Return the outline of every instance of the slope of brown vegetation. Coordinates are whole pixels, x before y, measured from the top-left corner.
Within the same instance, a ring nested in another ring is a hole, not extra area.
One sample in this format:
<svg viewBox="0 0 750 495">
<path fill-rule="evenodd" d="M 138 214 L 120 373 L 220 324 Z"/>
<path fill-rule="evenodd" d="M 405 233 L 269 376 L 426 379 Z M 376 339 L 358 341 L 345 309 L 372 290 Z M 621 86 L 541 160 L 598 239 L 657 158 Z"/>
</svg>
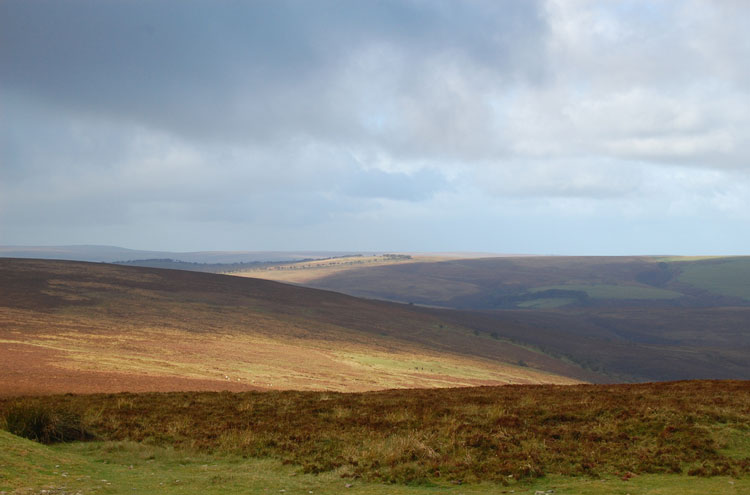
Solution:
<svg viewBox="0 0 750 495">
<path fill-rule="evenodd" d="M 0 394 L 28 394 L 61 392 L 279 389 L 356 391 L 401 387 L 434 387 L 524 383 L 571 383 L 575 381 L 555 374 L 585 379 L 597 376 L 535 351 L 485 336 L 475 335 L 471 330 L 403 305 L 362 300 L 330 292 L 297 287 L 266 281 L 202 273 L 63 261 L 0 259 Z"/>
<path fill-rule="evenodd" d="M 86 419 L 89 428 L 103 440 L 132 440 L 216 453 L 229 452 L 258 457 L 269 456 L 302 466 L 307 473 L 336 470 L 344 476 L 402 482 L 431 480 L 499 481 L 552 474 L 596 476 L 606 474 L 633 476 L 644 473 L 684 473 L 699 475 L 750 473 L 750 382 L 707 381 L 631 385 L 521 386 L 418 390 L 397 390 L 352 394 L 309 392 L 190 393 L 53 396 L 24 399 L 25 406 L 75 411 Z M 0 414 L 16 403 L 15 399 L 0 400 Z"/>
<path fill-rule="evenodd" d="M 750 268 L 750 257 L 691 258 L 673 257 L 624 256 L 620 257 L 511 257 L 422 262 L 377 267 L 353 268 L 306 282 L 308 286 L 339 291 L 355 296 L 414 303 L 425 306 L 425 312 L 481 333 L 528 345 L 551 355 L 563 357 L 590 370 L 605 374 L 613 381 L 640 381 L 698 379 L 750 379 L 750 332 L 750 307 L 746 274 Z"/>
</svg>

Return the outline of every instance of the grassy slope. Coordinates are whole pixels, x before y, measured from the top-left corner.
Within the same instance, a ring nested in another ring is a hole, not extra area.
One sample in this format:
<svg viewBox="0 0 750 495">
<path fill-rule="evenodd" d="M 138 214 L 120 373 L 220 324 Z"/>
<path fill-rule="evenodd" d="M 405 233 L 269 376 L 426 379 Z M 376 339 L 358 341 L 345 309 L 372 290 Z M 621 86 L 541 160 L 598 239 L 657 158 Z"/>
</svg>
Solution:
<svg viewBox="0 0 750 495">
<path fill-rule="evenodd" d="M 427 493 L 437 485 L 451 493 L 497 493 L 499 482 L 519 492 L 553 488 L 558 493 L 674 493 L 741 493 L 748 488 L 750 431 L 750 384 L 746 382 L 684 382 L 625 386 L 530 386 L 441 390 L 409 390 L 354 394 L 317 393 L 307 392 L 126 394 L 122 395 L 52 396 L 25 401 L 80 411 L 100 438 L 98 442 L 46 448 L 0 433 L 0 462 L 7 476 L 0 480 L 1 489 L 66 483 L 70 489 L 99 486 L 102 493 L 119 493 L 128 488 L 140 493 L 161 488 L 178 493 L 250 490 L 335 493 L 351 482 L 355 493 Z M 385 491 L 382 482 L 423 483 L 420 488 L 389 485 Z M 635 475 L 628 483 L 618 480 L 627 472 Z M 0 414 L 12 401 L 0 399 Z M 685 475 L 718 476 L 707 480 Z M 455 486 L 458 480 L 471 484 Z"/>
<path fill-rule="evenodd" d="M 681 270 L 679 281 L 694 287 L 706 290 L 712 293 L 726 296 L 735 297 L 750 301 L 750 259 L 744 258 L 718 258 L 692 263 L 680 262 L 681 265 L 685 265 Z"/>
<path fill-rule="evenodd" d="M 410 486 L 343 480 L 335 473 L 309 474 L 299 473 L 297 468 L 269 459 L 249 459 L 228 455 L 220 456 L 185 452 L 130 442 L 98 442 L 46 447 L 0 431 L 0 491 L 12 493 L 37 493 L 44 489 L 50 492 L 121 494 L 207 494 L 242 493 L 335 494 L 343 492 L 353 495 L 387 494 L 400 495 L 417 495 L 435 493 L 436 489 L 445 494 L 495 494 L 499 487 L 493 483 L 466 485 L 446 484 L 442 485 Z M 606 476 L 600 479 L 584 479 L 553 476 L 503 488 L 506 492 L 513 488 L 517 493 L 551 489 L 560 494 L 590 495 L 608 493 L 637 493 L 645 495 L 702 495 L 706 493 L 740 494 L 750 492 L 750 477 L 734 478 L 726 476 L 703 478 L 681 475 L 641 475 L 625 481 L 613 476 Z"/>
<path fill-rule="evenodd" d="M 522 361 L 538 368 L 585 378 L 596 376 L 555 359 L 472 331 L 403 305 L 360 300 L 348 296 L 265 281 L 201 273 L 73 262 L 0 259 L 0 363 L 3 393 L 44 393 L 58 391 L 174 390 L 274 388 L 360 390 L 400 387 L 419 387 L 568 381 L 530 368 L 502 363 Z"/>
</svg>

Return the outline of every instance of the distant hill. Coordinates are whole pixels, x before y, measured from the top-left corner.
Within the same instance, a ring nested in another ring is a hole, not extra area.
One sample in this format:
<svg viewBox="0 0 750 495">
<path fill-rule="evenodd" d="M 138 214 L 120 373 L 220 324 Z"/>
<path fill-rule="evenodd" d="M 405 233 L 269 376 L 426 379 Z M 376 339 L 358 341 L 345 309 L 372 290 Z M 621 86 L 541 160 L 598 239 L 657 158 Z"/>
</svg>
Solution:
<svg viewBox="0 0 750 495">
<path fill-rule="evenodd" d="M 352 266 L 315 277 L 296 275 L 306 285 L 368 298 L 413 303 L 428 313 L 472 329 L 478 333 L 529 345 L 548 354 L 569 360 L 593 371 L 605 373 L 612 379 L 627 381 L 669 380 L 695 378 L 750 378 L 750 257 L 640 257 L 514 257 L 425 261 L 377 266 Z"/>
<path fill-rule="evenodd" d="M 0 257 L 71 260 L 76 261 L 103 262 L 111 262 L 156 259 L 168 259 L 180 262 L 191 263 L 240 263 L 282 261 L 295 261 L 309 259 L 316 259 L 356 254 L 361 253 L 344 252 L 310 251 L 293 252 L 273 251 L 217 251 L 183 252 L 153 251 L 136 250 L 112 246 L 84 245 L 73 245 L 69 246 L 0 246 Z"/>
<path fill-rule="evenodd" d="M 204 273 L 81 262 L 0 258 L 0 394 L 169 390 L 249 390 L 256 389 L 361 390 L 412 387 L 435 387 L 521 383 L 572 383 L 578 380 L 604 381 L 608 378 L 535 350 L 486 335 L 406 305 L 363 300 L 341 294 L 266 281 Z"/>
<path fill-rule="evenodd" d="M 662 286 L 642 286 L 685 294 L 675 298 L 620 299 L 617 275 L 629 282 L 634 266 L 662 268 L 657 264 L 682 262 L 634 259 L 612 267 L 601 261 L 568 260 L 567 266 L 556 270 L 549 259 L 544 269 L 536 268 L 539 284 L 566 286 L 559 281 L 568 277 L 577 288 L 595 283 L 606 287 L 587 302 L 559 308 L 459 309 L 361 299 L 339 293 L 228 275 L 91 263 L 0 258 L 0 394 L 65 391 L 228 390 L 266 389 L 349 390 L 515 383 L 622 382 L 707 378 L 750 379 L 750 306 L 742 305 L 742 276 L 725 275 L 733 282 L 721 286 L 710 266 L 718 261 L 702 260 L 668 268 L 675 271 Z M 446 267 L 441 263 L 417 263 L 406 259 L 402 264 L 345 270 L 339 274 L 417 267 L 423 275 L 430 266 Z M 412 297 L 430 289 L 446 295 L 450 289 L 441 286 L 445 273 L 429 282 L 414 276 Z M 488 285 L 493 276 L 485 264 L 478 281 Z M 447 263 L 457 281 L 464 261 Z M 501 280 L 525 282 L 520 271 Z M 721 273 L 743 273 L 741 263 Z M 401 283 L 394 275 L 394 287 Z"/>
<path fill-rule="evenodd" d="M 545 257 L 461 259 L 353 269 L 330 274 L 306 281 L 305 285 L 364 297 L 470 310 L 578 308 L 583 307 L 691 307 L 750 306 L 750 257 L 712 257 L 700 258 L 662 257 Z"/>
</svg>

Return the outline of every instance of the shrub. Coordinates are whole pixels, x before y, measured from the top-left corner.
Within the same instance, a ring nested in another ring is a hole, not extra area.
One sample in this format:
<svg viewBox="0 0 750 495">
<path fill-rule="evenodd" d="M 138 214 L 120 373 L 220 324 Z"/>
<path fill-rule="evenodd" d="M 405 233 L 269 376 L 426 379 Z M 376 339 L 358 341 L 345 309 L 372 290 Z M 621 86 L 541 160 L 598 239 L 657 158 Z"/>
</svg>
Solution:
<svg viewBox="0 0 750 495">
<path fill-rule="evenodd" d="M 3 416 L 4 428 L 12 434 L 46 444 L 91 439 L 93 436 L 84 425 L 80 415 L 72 411 L 66 410 L 55 410 L 45 405 L 23 402 L 17 402 L 8 407 Z"/>
</svg>

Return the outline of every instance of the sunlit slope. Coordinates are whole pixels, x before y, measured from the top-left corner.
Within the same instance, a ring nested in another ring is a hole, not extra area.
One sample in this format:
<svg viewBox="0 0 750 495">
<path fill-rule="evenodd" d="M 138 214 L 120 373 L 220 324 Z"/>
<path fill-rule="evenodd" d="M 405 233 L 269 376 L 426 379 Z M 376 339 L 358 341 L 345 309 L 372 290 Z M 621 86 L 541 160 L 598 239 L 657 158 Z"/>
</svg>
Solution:
<svg viewBox="0 0 750 495">
<path fill-rule="evenodd" d="M 202 273 L 61 261 L 0 259 L 0 393 L 84 392 L 126 390 L 246 390 L 256 388 L 353 390 L 514 383 L 571 383 L 558 375 L 597 380 L 597 375 L 538 352 L 501 341 L 403 305 L 361 300 L 340 294 L 265 281 Z"/>
<path fill-rule="evenodd" d="M 438 256 L 383 254 L 385 255 L 352 256 L 315 260 L 308 260 L 246 270 L 229 272 L 233 275 L 288 283 L 305 284 L 329 276 L 362 268 L 368 268 L 424 262 L 438 262 L 459 257 L 446 255 Z"/>
</svg>

